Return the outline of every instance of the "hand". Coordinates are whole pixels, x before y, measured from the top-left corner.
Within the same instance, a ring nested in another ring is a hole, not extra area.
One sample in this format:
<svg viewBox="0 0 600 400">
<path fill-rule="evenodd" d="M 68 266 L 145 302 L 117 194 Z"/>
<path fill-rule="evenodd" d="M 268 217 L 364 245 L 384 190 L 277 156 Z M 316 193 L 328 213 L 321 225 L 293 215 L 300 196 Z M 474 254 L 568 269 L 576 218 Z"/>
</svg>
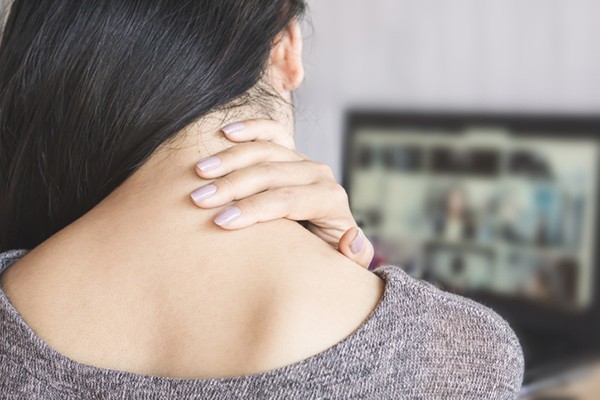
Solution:
<svg viewBox="0 0 600 400">
<path fill-rule="evenodd" d="M 307 221 L 306 228 L 346 256 L 367 269 L 374 255 L 373 246 L 358 227 L 350 211 L 347 195 L 343 187 L 337 184 L 331 168 L 325 164 L 312 161 L 296 150 L 293 139 L 280 124 L 269 120 L 253 120 L 226 126 L 222 129 L 228 139 L 238 144 L 201 161 L 196 165 L 196 173 L 203 178 L 214 182 L 195 190 L 191 198 L 198 207 L 207 209 L 216 208 L 237 201 L 219 213 L 213 221 L 224 229 L 241 229 L 260 222 L 285 218 L 297 221 Z"/>
</svg>

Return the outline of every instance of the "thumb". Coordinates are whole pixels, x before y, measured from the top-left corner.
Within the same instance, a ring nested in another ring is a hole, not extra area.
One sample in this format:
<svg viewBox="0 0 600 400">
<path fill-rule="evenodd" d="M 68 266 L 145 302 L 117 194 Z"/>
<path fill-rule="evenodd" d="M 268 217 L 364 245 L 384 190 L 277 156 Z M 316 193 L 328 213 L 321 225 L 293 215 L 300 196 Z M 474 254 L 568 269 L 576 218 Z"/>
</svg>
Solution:
<svg viewBox="0 0 600 400">
<path fill-rule="evenodd" d="M 372 244 L 366 237 L 360 228 L 354 227 L 347 230 L 340 239 L 338 247 L 339 251 L 347 257 L 365 268 L 368 268 L 374 256 L 374 249 Z"/>
</svg>

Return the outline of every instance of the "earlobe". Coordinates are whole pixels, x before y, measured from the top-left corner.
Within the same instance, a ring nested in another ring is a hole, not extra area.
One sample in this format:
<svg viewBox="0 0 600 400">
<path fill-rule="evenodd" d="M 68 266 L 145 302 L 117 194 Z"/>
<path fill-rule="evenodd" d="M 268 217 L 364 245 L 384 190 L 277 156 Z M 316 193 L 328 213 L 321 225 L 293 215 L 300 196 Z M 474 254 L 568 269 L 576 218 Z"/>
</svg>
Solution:
<svg viewBox="0 0 600 400">
<path fill-rule="evenodd" d="M 293 21 L 278 38 L 274 47 L 271 52 L 271 63 L 273 83 L 279 89 L 286 92 L 296 90 L 300 85 L 304 78 L 304 69 L 302 59 L 302 55 L 303 45 L 300 27 L 298 21 Z"/>
<path fill-rule="evenodd" d="M 285 91 L 294 91 L 300 86 L 304 79 L 304 70 L 302 66 L 301 67 L 289 71 L 288 75 L 288 79 L 284 82 L 283 87 Z"/>
</svg>

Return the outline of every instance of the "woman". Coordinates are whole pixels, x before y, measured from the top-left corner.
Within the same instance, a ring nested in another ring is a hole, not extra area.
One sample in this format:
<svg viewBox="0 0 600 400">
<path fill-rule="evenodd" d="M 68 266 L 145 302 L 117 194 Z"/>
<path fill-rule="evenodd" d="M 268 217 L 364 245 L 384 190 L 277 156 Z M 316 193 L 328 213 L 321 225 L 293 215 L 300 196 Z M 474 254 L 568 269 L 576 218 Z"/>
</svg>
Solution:
<svg viewBox="0 0 600 400">
<path fill-rule="evenodd" d="M 521 349 L 512 331 L 500 317 L 482 306 L 410 278 L 399 267 L 385 266 L 372 273 L 357 264 L 367 265 L 373 251 L 349 216 L 347 198 L 326 167 L 309 161 L 293 149 L 291 94 L 303 80 L 299 19 L 306 5 L 300 0 L 210 0 L 177 2 L 162 0 L 48 0 L 41 2 L 14 0 L 0 47 L 0 240 L 2 290 L 0 294 L 0 392 L 7 398 L 71 399 L 260 398 L 352 398 L 369 399 L 398 398 L 509 399 L 517 396 L 523 367 Z M 305 228 L 293 220 L 309 220 Z"/>
</svg>

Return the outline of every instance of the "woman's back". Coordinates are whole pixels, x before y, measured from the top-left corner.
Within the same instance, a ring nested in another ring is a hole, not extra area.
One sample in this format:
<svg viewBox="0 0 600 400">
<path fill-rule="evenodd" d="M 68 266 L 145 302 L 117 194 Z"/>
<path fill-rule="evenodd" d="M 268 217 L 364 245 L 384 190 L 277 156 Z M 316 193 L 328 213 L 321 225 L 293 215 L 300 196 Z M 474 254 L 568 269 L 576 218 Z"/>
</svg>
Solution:
<svg viewBox="0 0 600 400">
<path fill-rule="evenodd" d="M 515 399 L 521 383 L 523 360 L 518 342 L 506 323 L 493 312 L 471 301 L 439 291 L 430 285 L 410 278 L 397 267 L 382 267 L 375 273 L 385 281 L 385 293 L 364 323 L 365 311 L 377 300 L 379 283 L 367 277 L 368 272 L 358 269 L 348 273 L 321 264 L 312 274 L 291 274 L 292 278 L 307 278 L 299 281 L 277 278 L 272 282 L 263 271 L 258 270 L 252 282 L 229 281 L 210 301 L 191 298 L 181 301 L 175 298 L 191 295 L 184 278 L 178 281 L 181 290 L 154 291 L 163 284 L 142 288 L 151 292 L 150 306 L 141 304 L 137 293 L 128 298 L 118 290 L 95 291 L 103 285 L 95 282 L 83 297 L 53 290 L 51 281 L 43 288 L 53 298 L 47 298 L 43 292 L 29 299 L 19 296 L 28 309 L 24 316 L 34 330 L 40 325 L 42 339 L 32 332 L 0 291 L 0 324 L 2 331 L 0 346 L 0 387 L 10 400 L 26 393 L 42 399 L 89 398 L 215 398 L 354 398 L 359 399 L 410 398 Z M 6 286 L 21 290 L 17 263 L 14 276 L 4 275 Z M 84 363 L 76 362 L 55 351 L 43 339 L 53 343 Z M 1 259 L 4 266 L 15 261 L 21 254 L 4 253 Z M 240 374 L 247 375 L 222 379 L 190 379 Z M 220 283 L 216 273 L 202 284 Z M 53 314 L 35 316 L 35 305 L 41 305 L 40 311 Z M 258 294 L 253 290 L 237 292 L 241 287 L 259 287 Z M 100 368 L 84 365 L 86 361 L 100 364 Z M 113 369 L 132 370 L 137 374 Z"/>
<path fill-rule="evenodd" d="M 144 374 L 188 378 L 214 378 L 262 372 L 295 362 L 317 353 L 340 341 L 358 327 L 379 301 L 383 291 L 383 281 L 341 255 L 296 223 L 298 241 L 289 247 L 273 238 L 263 252 L 264 258 L 242 244 L 228 254 L 185 265 L 178 256 L 141 264 L 115 261 L 109 254 L 102 258 L 78 255 L 77 249 L 59 239 L 69 234 L 68 230 L 33 251 L 31 255 L 7 271 L 2 280 L 5 293 L 33 330 L 58 351 L 82 363 Z M 269 229 L 263 224 L 258 231 L 265 238 L 266 230 L 282 232 L 282 222 L 272 222 Z M 242 238 L 252 234 L 252 227 L 245 232 L 231 232 L 232 239 L 247 243 Z M 251 255 L 248 261 L 233 261 L 239 254 Z M 61 241 L 61 250 L 56 250 L 53 242 Z"/>
</svg>

